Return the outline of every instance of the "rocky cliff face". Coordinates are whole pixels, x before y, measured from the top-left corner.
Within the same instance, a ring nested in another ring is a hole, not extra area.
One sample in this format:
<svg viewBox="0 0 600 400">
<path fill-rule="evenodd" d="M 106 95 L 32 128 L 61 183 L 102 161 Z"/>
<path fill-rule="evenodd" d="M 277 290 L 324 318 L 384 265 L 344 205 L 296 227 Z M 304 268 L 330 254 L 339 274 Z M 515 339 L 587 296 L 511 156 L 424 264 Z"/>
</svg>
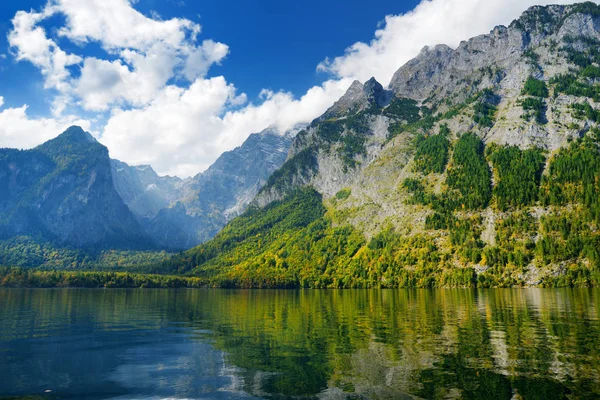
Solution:
<svg viewBox="0 0 600 400">
<path fill-rule="evenodd" d="M 344 95 L 317 120 L 323 121 L 330 118 L 336 118 L 343 117 L 349 114 L 361 112 L 372 106 L 379 107 L 384 107 L 388 105 L 394 96 L 393 92 L 385 89 L 375 78 L 371 78 L 364 85 L 358 81 L 354 81 L 350 87 Z"/>
<path fill-rule="evenodd" d="M 110 162 L 107 149 L 101 145 L 90 135 L 77 127 L 72 127 L 56 138 L 32 150 L 24 151 L 0 150 L 0 186 L 3 190 L 0 211 L 1 232 L 4 237 L 23 235 L 38 237 L 65 245 L 96 248 L 153 248 L 153 243 L 144 233 L 138 222 L 113 187 Z"/>
<path fill-rule="evenodd" d="M 552 151 L 564 146 L 572 139 L 583 135 L 591 127 L 590 122 L 573 118 L 572 105 L 586 100 L 595 109 L 598 104 L 593 96 L 585 98 L 572 90 L 554 90 L 553 96 L 541 99 L 542 116 L 536 120 L 522 103 L 533 97 L 523 91 L 529 77 L 547 84 L 580 67 L 581 57 L 593 57 L 600 42 L 600 19 L 597 6 L 591 2 L 570 6 L 532 7 L 508 27 L 498 26 L 489 33 L 463 42 L 455 49 L 442 45 L 424 48 L 419 55 L 397 70 L 386 90 L 373 79 L 364 84 L 354 82 L 343 97 L 294 140 L 283 171 L 278 171 L 256 199 L 256 204 L 263 206 L 281 198 L 294 187 L 310 184 L 327 197 L 331 197 L 340 189 L 361 181 L 363 173 L 374 163 L 381 163 L 381 155 L 396 144 L 391 138 L 419 119 L 431 115 L 424 133 L 436 133 L 441 125 L 447 125 L 455 136 L 464 132 L 476 132 L 487 143 L 518 146 L 524 149 L 533 146 Z M 493 120 L 485 124 L 478 123 L 482 109 L 493 110 Z M 353 151 L 344 153 L 344 148 L 355 139 Z M 598 77 L 588 78 L 584 85 L 593 85 Z M 594 61 L 584 62 L 591 66 Z"/>
</svg>

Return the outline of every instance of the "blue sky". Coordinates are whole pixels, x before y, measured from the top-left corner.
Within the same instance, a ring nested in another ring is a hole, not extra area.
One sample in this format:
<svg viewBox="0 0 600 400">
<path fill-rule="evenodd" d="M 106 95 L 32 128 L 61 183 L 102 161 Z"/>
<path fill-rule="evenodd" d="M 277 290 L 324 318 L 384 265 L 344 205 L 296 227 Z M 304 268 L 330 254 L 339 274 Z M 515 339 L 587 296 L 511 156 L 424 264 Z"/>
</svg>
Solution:
<svg viewBox="0 0 600 400">
<path fill-rule="evenodd" d="M 268 128 L 282 132 L 318 117 L 338 99 L 355 79 L 364 81 L 373 76 L 386 86 L 396 70 L 426 47 L 442 43 L 455 47 L 463 40 L 489 32 L 495 25 L 508 24 L 529 6 L 556 2 L 552 0 L 370 0 L 307 0 L 300 2 L 268 0 L 222 0 L 218 1 L 164 0 L 5 0 L 0 3 L 0 147 L 31 148 L 55 136 L 72 124 L 80 125 L 108 147 L 111 156 L 134 165 L 149 164 L 161 174 L 191 176 L 206 169 L 221 153 L 240 145 L 250 134 Z"/>
<path fill-rule="evenodd" d="M 309 88 L 327 79 L 327 73 L 317 73 L 316 66 L 326 57 L 342 54 L 345 48 L 358 41 L 368 41 L 386 15 L 403 13 L 412 9 L 419 3 L 415 0 L 405 1 L 373 0 L 366 7 L 364 1 L 307 0 L 300 2 L 269 0 L 252 1 L 246 0 L 194 1 L 170 0 L 140 0 L 133 5 L 139 11 L 149 16 L 158 14 L 162 19 L 185 18 L 198 22 L 202 27 L 202 37 L 225 43 L 231 48 L 225 60 L 211 69 L 209 76 L 224 75 L 251 98 L 255 97 L 265 88 L 290 91 L 300 96 Z M 32 64 L 24 62 L 16 63 L 11 56 L 1 60 L 2 92 L 7 106 L 19 106 L 27 102 L 31 116 L 48 115 L 52 95 L 44 90 L 41 73 Z M 7 1 L 0 3 L 0 53 L 9 54 L 8 34 L 12 28 L 11 20 L 18 10 L 40 10 L 46 5 L 46 0 L 27 0 L 23 1 Z M 104 53 L 98 46 L 88 46 L 84 53 L 91 55 L 100 55 Z M 59 17 L 44 24 L 48 31 L 53 31 L 61 21 Z"/>
</svg>

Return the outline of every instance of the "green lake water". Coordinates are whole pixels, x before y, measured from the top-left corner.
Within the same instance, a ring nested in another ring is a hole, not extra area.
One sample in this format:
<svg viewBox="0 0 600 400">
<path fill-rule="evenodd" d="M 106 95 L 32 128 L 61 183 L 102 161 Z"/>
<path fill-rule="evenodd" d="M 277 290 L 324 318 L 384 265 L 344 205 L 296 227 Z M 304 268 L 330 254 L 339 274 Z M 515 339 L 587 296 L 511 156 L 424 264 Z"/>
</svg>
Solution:
<svg viewBox="0 0 600 400">
<path fill-rule="evenodd" d="M 0 291 L 0 398 L 59 399 L 182 399 L 317 398 L 328 399 L 600 399 L 600 289 L 394 290 L 299 291 L 161 290 L 4 289 Z"/>
</svg>

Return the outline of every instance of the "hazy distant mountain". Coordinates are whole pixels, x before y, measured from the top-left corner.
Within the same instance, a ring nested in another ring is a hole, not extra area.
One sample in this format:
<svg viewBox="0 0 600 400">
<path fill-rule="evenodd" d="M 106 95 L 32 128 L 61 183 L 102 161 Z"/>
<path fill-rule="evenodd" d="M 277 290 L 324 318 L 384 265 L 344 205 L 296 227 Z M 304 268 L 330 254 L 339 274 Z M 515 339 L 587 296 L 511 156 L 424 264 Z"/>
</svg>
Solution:
<svg viewBox="0 0 600 400">
<path fill-rule="evenodd" d="M 148 165 L 132 167 L 125 163 L 111 158 L 111 164 L 113 180 L 115 188 L 132 212 L 137 215 L 143 217 L 153 217 L 162 209 L 169 206 L 180 197 L 183 180 L 177 177 L 173 177 L 167 176 L 161 177 Z"/>
<path fill-rule="evenodd" d="M 273 171 L 282 165 L 285 160 L 295 130 L 282 135 L 270 129 L 251 135 L 240 147 L 224 153 L 204 172 L 186 180 L 170 177 L 159 177 L 150 166 L 131 166 L 116 160 L 112 160 L 112 171 L 115 188 L 133 213 L 137 216 L 146 231 L 161 247 L 182 249 L 191 247 L 211 238 L 226 224 L 229 219 L 243 212 Z"/>
</svg>

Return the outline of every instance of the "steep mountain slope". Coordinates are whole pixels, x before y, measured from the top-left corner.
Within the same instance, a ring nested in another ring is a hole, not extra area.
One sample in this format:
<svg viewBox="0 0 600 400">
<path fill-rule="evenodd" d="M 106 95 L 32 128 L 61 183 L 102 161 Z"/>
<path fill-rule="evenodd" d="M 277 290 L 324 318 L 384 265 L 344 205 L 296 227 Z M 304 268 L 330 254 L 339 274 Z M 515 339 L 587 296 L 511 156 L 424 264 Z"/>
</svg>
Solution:
<svg viewBox="0 0 600 400">
<path fill-rule="evenodd" d="M 108 150 L 87 133 L 77 127 L 72 127 L 56 138 L 28 151 L 0 150 L 0 186 L 2 190 L 0 208 L 0 231 L 3 238 L 21 235 L 34 236 L 63 245 L 96 248 L 135 248 L 152 247 L 152 243 L 113 187 Z"/>
<path fill-rule="evenodd" d="M 210 277 L 216 285 L 341 287 L 388 286 L 482 286 L 600 284 L 599 230 L 600 123 L 600 7 L 591 2 L 569 6 L 532 7 L 510 25 L 461 43 L 456 50 L 443 45 L 427 48 L 396 72 L 387 90 L 373 79 L 363 85 L 356 81 L 345 96 L 295 138 L 285 164 L 271 176 L 244 217 L 234 221 L 213 240 L 162 266 Z M 303 220 L 303 226 L 269 236 L 272 227 L 286 220 L 290 204 L 304 203 L 307 208 L 321 195 L 326 211 L 319 217 Z"/>
<path fill-rule="evenodd" d="M 211 167 L 204 172 L 186 180 L 169 177 L 160 177 L 148 166 L 133 167 L 113 159 L 112 164 L 115 187 L 128 206 L 138 217 L 148 234 L 163 247 L 179 249 L 190 248 L 213 237 L 230 219 L 240 214 L 245 209 L 274 170 L 280 167 L 285 160 L 295 130 L 282 135 L 273 130 L 268 129 L 260 133 L 251 135 L 240 147 L 222 154 Z"/>
</svg>

